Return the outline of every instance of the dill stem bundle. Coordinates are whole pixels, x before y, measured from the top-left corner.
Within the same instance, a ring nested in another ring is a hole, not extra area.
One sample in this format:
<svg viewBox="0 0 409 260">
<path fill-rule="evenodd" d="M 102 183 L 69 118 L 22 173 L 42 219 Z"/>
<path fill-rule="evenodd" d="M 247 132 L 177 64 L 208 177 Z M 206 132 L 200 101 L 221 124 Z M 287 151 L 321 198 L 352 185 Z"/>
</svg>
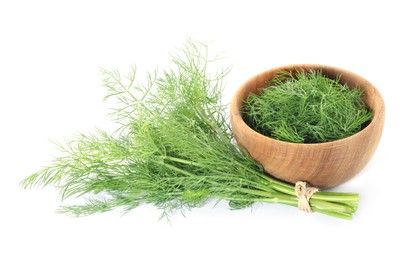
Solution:
<svg viewBox="0 0 409 260">
<path fill-rule="evenodd" d="M 118 101 L 118 107 L 113 110 L 112 118 L 118 125 L 118 131 L 111 133 L 99 130 L 92 134 L 80 134 L 71 140 L 57 146 L 65 154 L 54 159 L 52 164 L 23 180 L 21 184 L 25 188 L 53 185 L 60 191 L 61 199 L 81 197 L 86 202 L 76 205 L 62 205 L 59 211 L 79 216 L 108 211 L 120 207 L 126 212 L 144 203 L 152 204 L 163 210 L 163 215 L 168 216 L 175 209 L 183 210 L 201 206 L 209 200 L 227 200 L 232 209 L 246 208 L 256 202 L 285 204 L 296 207 L 298 202 L 293 185 L 281 182 L 266 175 L 260 165 L 235 143 L 229 125 L 226 107 L 221 101 L 224 84 L 223 80 L 229 71 L 228 67 L 210 75 L 209 67 L 217 58 L 212 59 L 208 57 L 207 45 L 188 40 L 185 47 L 172 55 L 171 67 L 159 73 L 148 74 L 146 83 L 137 83 L 135 67 L 125 77 L 116 71 L 102 70 L 103 78 L 103 85 L 107 90 L 106 98 Z M 309 201 L 313 211 L 341 218 L 350 219 L 357 208 L 359 198 L 357 194 L 346 193 L 316 192 Z"/>
</svg>

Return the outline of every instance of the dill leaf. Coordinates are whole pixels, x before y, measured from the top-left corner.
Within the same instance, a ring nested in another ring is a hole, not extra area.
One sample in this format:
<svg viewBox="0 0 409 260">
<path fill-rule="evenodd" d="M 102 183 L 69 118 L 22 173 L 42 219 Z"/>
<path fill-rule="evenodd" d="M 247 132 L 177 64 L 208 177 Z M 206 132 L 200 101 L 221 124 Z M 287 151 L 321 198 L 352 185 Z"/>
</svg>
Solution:
<svg viewBox="0 0 409 260">
<path fill-rule="evenodd" d="M 260 94 L 251 94 L 245 102 L 243 109 L 246 123 L 253 129 L 262 134 L 278 140 L 296 143 L 319 143 L 333 141 L 350 136 L 362 130 L 372 118 L 372 114 L 362 100 L 363 91 L 358 87 L 350 88 L 345 84 L 339 84 L 339 78 L 333 79 L 324 76 L 322 71 L 310 71 L 299 71 L 294 74 L 284 71 L 268 83 L 267 87 L 260 90 Z"/>
</svg>

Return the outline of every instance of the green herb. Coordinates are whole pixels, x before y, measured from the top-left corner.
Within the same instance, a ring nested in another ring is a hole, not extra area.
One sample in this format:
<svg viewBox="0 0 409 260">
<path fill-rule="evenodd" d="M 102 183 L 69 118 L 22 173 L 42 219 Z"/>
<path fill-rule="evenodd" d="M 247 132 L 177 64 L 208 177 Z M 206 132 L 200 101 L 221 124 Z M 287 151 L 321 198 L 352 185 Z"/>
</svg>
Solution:
<svg viewBox="0 0 409 260">
<path fill-rule="evenodd" d="M 351 89 L 346 85 L 339 84 L 340 77 L 334 80 L 324 76 L 321 71 L 301 71 L 294 75 L 289 72 L 283 72 L 257 94 L 251 94 L 245 102 L 244 109 L 246 123 L 256 131 L 262 134 L 279 140 L 297 143 L 317 143 L 333 141 L 353 135 L 363 129 L 372 118 L 372 114 L 367 108 L 362 100 L 363 91 L 358 87 Z"/>
<path fill-rule="evenodd" d="M 125 79 L 116 71 L 103 70 L 104 79 L 103 84 L 108 91 L 107 98 L 119 101 L 120 106 L 113 111 L 112 116 L 119 125 L 119 130 L 112 135 L 100 130 L 93 134 L 79 135 L 73 140 L 58 146 L 65 154 L 55 159 L 53 163 L 23 181 L 21 185 L 25 188 L 37 186 L 55 185 L 60 191 L 62 200 L 74 197 L 85 198 L 85 203 L 77 205 L 63 205 L 59 211 L 79 216 L 108 211 L 118 207 L 128 211 L 143 203 L 153 204 L 163 210 L 165 217 L 175 209 L 188 209 L 201 206 L 210 199 L 221 200 L 228 200 L 231 208 L 236 209 L 247 207 L 255 202 L 280 203 L 297 206 L 297 200 L 293 186 L 276 180 L 264 174 L 262 167 L 236 145 L 229 127 L 225 106 L 221 103 L 223 79 L 230 69 L 221 70 L 212 76 L 209 72 L 209 67 L 216 59 L 209 59 L 207 45 L 189 40 L 182 50 L 172 56 L 173 66 L 161 73 L 148 74 L 146 84 L 136 82 L 136 72 L 134 67 Z M 313 195 L 310 203 L 314 211 L 342 218 L 350 219 L 356 210 L 359 198 L 357 194 L 318 192 Z"/>
</svg>

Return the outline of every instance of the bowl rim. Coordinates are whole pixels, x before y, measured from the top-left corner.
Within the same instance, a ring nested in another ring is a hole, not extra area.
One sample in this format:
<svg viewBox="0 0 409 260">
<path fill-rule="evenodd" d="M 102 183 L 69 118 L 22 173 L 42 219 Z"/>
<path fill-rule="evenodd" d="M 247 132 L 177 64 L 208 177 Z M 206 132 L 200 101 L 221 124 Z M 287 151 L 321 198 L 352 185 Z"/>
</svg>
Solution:
<svg viewBox="0 0 409 260">
<path fill-rule="evenodd" d="M 321 148 L 339 146 L 349 142 L 352 139 L 358 138 L 361 136 L 369 134 L 368 132 L 372 130 L 376 125 L 383 122 L 385 114 L 385 104 L 382 96 L 375 86 L 370 82 L 361 76 L 348 70 L 342 68 L 320 64 L 307 64 L 301 63 L 299 64 L 294 64 L 275 67 L 264 71 L 253 76 L 244 82 L 236 91 L 230 105 L 231 119 L 232 121 L 233 113 L 238 120 L 235 122 L 241 125 L 237 127 L 244 127 L 244 129 L 261 138 L 268 142 L 273 142 L 294 147 L 319 147 Z M 338 74 L 347 74 L 364 82 L 371 88 L 378 98 L 380 104 L 378 109 L 374 110 L 370 107 L 373 113 L 373 117 L 368 125 L 358 132 L 350 136 L 331 141 L 318 143 L 296 143 L 275 139 L 259 133 L 253 129 L 244 121 L 242 112 L 240 110 L 241 106 L 239 106 L 239 97 L 241 96 L 242 90 L 249 86 L 249 82 L 256 80 L 261 75 L 270 74 L 276 71 L 285 70 L 292 71 L 297 68 L 301 69 L 305 67 L 315 70 L 322 69 L 330 69 L 339 72 Z M 234 128 L 233 133 L 234 135 Z"/>
</svg>

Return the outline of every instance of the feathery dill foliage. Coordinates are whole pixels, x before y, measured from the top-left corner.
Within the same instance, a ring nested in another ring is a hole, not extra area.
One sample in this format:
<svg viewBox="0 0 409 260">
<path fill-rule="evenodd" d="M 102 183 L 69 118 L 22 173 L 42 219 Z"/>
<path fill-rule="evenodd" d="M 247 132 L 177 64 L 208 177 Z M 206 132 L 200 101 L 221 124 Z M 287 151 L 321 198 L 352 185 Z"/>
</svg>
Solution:
<svg viewBox="0 0 409 260">
<path fill-rule="evenodd" d="M 363 91 L 358 87 L 351 89 L 346 85 L 339 84 L 340 77 L 334 80 L 324 76 L 321 71 L 301 71 L 294 75 L 290 72 L 283 72 L 271 81 L 266 88 L 262 89 L 259 95 L 251 94 L 246 101 L 243 110 L 246 114 L 245 119 L 251 128 L 264 135 L 283 141 L 298 143 L 319 143 L 332 141 L 348 137 L 362 130 L 372 118 L 372 114 L 367 108 L 362 100 Z"/>
<path fill-rule="evenodd" d="M 217 58 L 209 59 L 207 45 L 188 40 L 184 47 L 173 55 L 171 61 L 173 66 L 161 73 L 148 74 L 146 84 L 136 82 L 136 71 L 134 67 L 124 79 L 117 71 L 103 70 L 103 85 L 108 90 L 107 99 L 116 99 L 120 106 L 113 111 L 112 117 L 119 125 L 119 130 L 113 135 L 100 130 L 94 134 L 79 135 L 73 140 L 58 146 L 66 154 L 55 159 L 53 163 L 23 181 L 22 186 L 26 188 L 37 186 L 55 185 L 60 191 L 62 200 L 72 197 L 81 197 L 86 199 L 84 204 L 62 206 L 59 211 L 79 216 L 108 211 L 121 206 L 126 212 L 143 203 L 150 203 L 163 210 L 165 217 L 175 209 L 186 209 L 202 206 L 208 199 L 228 200 L 232 209 L 244 208 L 255 202 L 277 202 L 297 206 L 297 200 L 293 186 L 280 182 L 265 175 L 260 165 L 253 160 L 235 144 L 229 126 L 225 107 L 221 102 L 223 79 L 229 71 L 229 67 L 210 75 L 208 68 Z M 338 217 L 350 219 L 357 207 L 358 194 L 332 194 L 321 192 L 314 194 L 311 203 L 313 210 Z M 97 199 L 102 193 L 105 199 Z"/>
</svg>

